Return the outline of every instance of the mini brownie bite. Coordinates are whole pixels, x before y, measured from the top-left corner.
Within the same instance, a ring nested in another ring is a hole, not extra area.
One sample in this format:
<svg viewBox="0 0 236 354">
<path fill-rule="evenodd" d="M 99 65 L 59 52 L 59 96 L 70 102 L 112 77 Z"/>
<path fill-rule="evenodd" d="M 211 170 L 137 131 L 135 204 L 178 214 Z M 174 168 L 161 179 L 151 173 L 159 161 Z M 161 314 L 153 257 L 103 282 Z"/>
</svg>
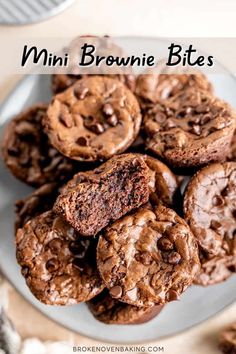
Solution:
<svg viewBox="0 0 236 354">
<path fill-rule="evenodd" d="M 32 192 L 30 195 L 23 199 L 16 201 L 15 206 L 16 219 L 15 224 L 15 230 L 23 227 L 25 223 L 36 216 L 41 214 L 46 211 L 51 210 L 56 199 L 59 193 L 60 188 L 57 183 L 47 183 Z"/>
<path fill-rule="evenodd" d="M 104 286 L 98 273 L 95 259 L 96 241 L 91 239 L 81 239 L 74 229 L 63 220 L 51 211 L 42 214 L 34 218 L 26 223 L 23 228 L 18 230 L 16 237 L 16 256 L 27 284 L 31 291 L 38 300 L 49 305 L 70 305 L 89 300 L 100 293 L 103 290 Z"/>
<path fill-rule="evenodd" d="M 63 188 L 54 205 L 54 211 L 65 218 L 82 236 L 91 236 L 96 235 L 99 231 L 110 223 L 126 214 L 128 212 L 147 202 L 149 197 L 149 171 L 147 166 L 140 155 L 130 154 L 122 154 L 114 157 L 96 169 L 95 170 L 76 174 L 72 180 Z"/>
<path fill-rule="evenodd" d="M 172 205 L 174 201 L 174 197 L 178 187 L 177 181 L 175 175 L 171 171 L 165 164 L 158 160 L 154 158 L 147 155 L 140 155 L 144 157 L 143 158 L 149 169 L 150 177 L 149 187 L 150 191 L 150 197 L 152 201 L 160 201 L 168 205 Z"/>
<path fill-rule="evenodd" d="M 107 290 L 105 290 L 87 303 L 88 307 L 95 318 L 101 322 L 108 324 L 124 325 L 133 324 L 140 324 L 145 323 L 151 320 L 159 314 L 163 307 L 163 305 L 157 305 L 149 307 L 139 307 L 126 304 L 119 301 L 115 299 L 110 296 Z"/>
<path fill-rule="evenodd" d="M 102 231 L 98 242 L 97 251 L 97 262 L 100 273 L 112 297 L 128 304 L 141 307 L 161 304 L 178 299 L 179 295 L 189 286 L 191 285 L 199 269 L 199 265 L 198 248 L 194 237 L 185 221 L 178 216 L 174 211 L 163 206 L 153 207 L 148 205 L 138 209 L 133 213 L 120 219 Z"/>
<path fill-rule="evenodd" d="M 232 139 L 235 127 L 235 114 L 231 107 L 226 103 L 204 91 L 198 91 L 190 89 L 180 93 L 172 98 L 158 103 L 146 113 L 144 120 L 144 129 L 147 135 L 146 141 L 146 145 L 148 149 L 158 156 L 162 158 L 170 165 L 174 167 L 197 167 L 212 162 L 224 161 L 229 153 Z"/>
<path fill-rule="evenodd" d="M 78 81 L 71 87 L 62 93 L 55 96 L 52 101 L 45 116 L 44 121 L 45 129 L 53 146 L 66 156 L 79 161 L 89 161 L 104 160 L 108 159 L 114 155 L 125 151 L 130 146 L 137 136 L 141 125 L 141 117 L 139 105 L 135 97 L 129 89 L 118 80 L 99 76 L 90 76 L 82 79 Z"/>
<path fill-rule="evenodd" d="M 207 286 L 216 284 L 224 281 L 228 279 L 236 270 L 236 256 L 226 256 L 220 257 L 222 256 L 206 257 L 200 251 L 200 257 L 201 269 L 199 273 L 194 281 L 195 284 L 203 286 Z"/>
<path fill-rule="evenodd" d="M 184 198 L 184 211 L 185 217 L 201 248 L 210 256 L 217 255 L 223 257 L 227 255 L 236 257 L 236 168 L 236 162 L 219 163 L 211 164 L 197 172 L 192 178 L 187 187 Z"/>
<path fill-rule="evenodd" d="M 18 115 L 10 121 L 5 130 L 2 145 L 2 151 L 4 160 L 6 165 L 15 177 L 28 184 L 34 186 L 40 186 L 48 182 L 61 181 L 67 179 L 75 173 L 76 166 L 75 162 L 71 161 L 59 153 L 50 143 L 47 136 L 43 131 L 42 125 L 42 121 L 47 109 L 47 105 L 41 104 L 36 104 Z"/>
<path fill-rule="evenodd" d="M 213 91 L 212 86 L 204 74 L 198 72 L 193 74 L 182 73 L 176 74 L 177 73 L 163 74 L 161 72 L 151 72 L 142 74 L 137 77 L 135 93 L 138 98 L 142 108 L 145 111 L 156 103 L 160 100 L 164 100 L 174 96 L 189 89 L 200 90 L 206 91 L 210 93 Z"/>
<path fill-rule="evenodd" d="M 220 334 L 219 339 L 219 348 L 222 352 L 224 354 L 235 354 L 236 352 L 236 323 L 232 324 L 223 330 Z"/>
</svg>

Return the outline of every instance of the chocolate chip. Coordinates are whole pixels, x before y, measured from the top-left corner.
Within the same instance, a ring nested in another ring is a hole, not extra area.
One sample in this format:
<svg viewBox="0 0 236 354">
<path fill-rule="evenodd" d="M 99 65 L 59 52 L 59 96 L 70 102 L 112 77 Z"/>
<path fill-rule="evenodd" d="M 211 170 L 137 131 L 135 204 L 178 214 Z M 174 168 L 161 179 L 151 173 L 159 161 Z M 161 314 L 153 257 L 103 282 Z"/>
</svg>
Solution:
<svg viewBox="0 0 236 354">
<path fill-rule="evenodd" d="M 52 272 L 56 270 L 57 268 L 58 270 L 59 265 L 59 261 L 57 259 L 53 258 L 49 260 L 48 260 L 46 264 L 46 269 L 50 272 Z"/>
<path fill-rule="evenodd" d="M 144 265 L 148 266 L 149 265 L 152 263 L 152 259 L 151 255 L 147 252 L 143 252 L 141 253 L 137 253 L 135 256 L 135 258 L 136 260 Z"/>
<path fill-rule="evenodd" d="M 158 240 L 158 246 L 161 250 L 166 251 L 168 251 L 173 250 L 174 246 L 173 244 L 168 238 L 162 237 L 162 238 Z"/>
<path fill-rule="evenodd" d="M 199 125 L 193 125 L 191 129 L 188 131 L 190 132 L 197 135 L 201 135 L 201 129 Z"/>
<path fill-rule="evenodd" d="M 84 137 L 79 137 L 77 140 L 77 144 L 81 146 L 87 146 L 88 144 L 88 140 Z"/>
<path fill-rule="evenodd" d="M 81 241 L 80 243 L 78 242 L 71 242 L 69 246 L 70 251 L 75 255 L 84 253 L 85 249 L 86 248 L 82 245 Z"/>
<path fill-rule="evenodd" d="M 66 127 L 68 128 L 72 128 L 73 124 L 74 126 L 72 116 L 70 114 L 60 113 L 59 117 L 59 121 Z"/>
<path fill-rule="evenodd" d="M 77 98 L 81 100 L 83 100 L 86 96 L 89 90 L 87 87 L 81 86 L 79 86 L 75 88 L 74 93 Z"/>
<path fill-rule="evenodd" d="M 97 151 L 101 151 L 104 147 L 103 145 L 99 144 L 97 148 L 99 150 Z"/>
<path fill-rule="evenodd" d="M 90 129 L 95 133 L 98 134 L 102 134 L 104 132 L 104 128 L 102 124 L 98 123 L 91 125 Z"/>
<path fill-rule="evenodd" d="M 167 292 L 166 297 L 166 301 L 169 302 L 178 300 L 179 297 L 177 292 L 175 290 L 171 289 Z"/>
<path fill-rule="evenodd" d="M 112 116 L 114 112 L 114 110 L 111 104 L 107 103 L 103 106 L 103 112 L 108 116 Z"/>
<path fill-rule="evenodd" d="M 217 127 L 213 126 L 211 126 L 209 130 L 209 134 L 216 132 L 218 130 Z"/>
<path fill-rule="evenodd" d="M 211 220 L 210 226 L 213 230 L 217 230 L 221 228 L 221 223 L 216 220 Z"/>
<path fill-rule="evenodd" d="M 107 120 L 108 124 L 114 127 L 117 125 L 118 121 L 117 116 L 114 114 L 111 115 L 111 116 L 107 118 Z"/>
<path fill-rule="evenodd" d="M 176 113 L 176 117 L 179 118 L 184 118 L 186 115 L 186 110 L 184 109 L 182 110 L 181 110 L 177 112 Z"/>
<path fill-rule="evenodd" d="M 111 288 L 109 292 L 110 294 L 113 298 L 120 298 L 122 295 L 122 290 L 121 286 L 115 286 Z"/>
<path fill-rule="evenodd" d="M 202 115 L 200 122 L 201 125 L 204 125 L 211 121 L 211 116 L 207 114 L 203 116 Z"/>
<path fill-rule="evenodd" d="M 181 258 L 180 254 L 178 252 L 172 251 L 171 253 L 167 254 L 166 259 L 166 260 L 169 264 L 176 265 L 180 262 Z"/>
<path fill-rule="evenodd" d="M 223 206 L 224 204 L 224 198 L 223 200 L 222 196 L 218 195 L 216 195 L 213 197 L 213 201 L 212 201 L 214 206 Z"/>
<path fill-rule="evenodd" d="M 189 119 L 188 124 L 189 126 L 193 126 L 199 124 L 200 124 L 201 120 L 200 116 L 195 116 L 197 117 L 191 118 Z"/>
</svg>

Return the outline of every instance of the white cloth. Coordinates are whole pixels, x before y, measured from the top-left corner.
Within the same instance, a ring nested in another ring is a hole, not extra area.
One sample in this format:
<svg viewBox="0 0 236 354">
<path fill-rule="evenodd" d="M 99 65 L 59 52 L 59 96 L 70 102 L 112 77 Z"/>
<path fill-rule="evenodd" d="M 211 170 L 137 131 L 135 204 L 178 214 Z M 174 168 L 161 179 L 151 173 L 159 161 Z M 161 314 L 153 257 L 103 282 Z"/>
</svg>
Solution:
<svg viewBox="0 0 236 354">
<path fill-rule="evenodd" d="M 23 342 L 22 347 L 20 354 L 71 354 L 72 352 L 72 345 L 68 343 L 60 342 L 41 342 L 39 339 L 35 338 L 31 338 L 26 340 Z"/>
</svg>

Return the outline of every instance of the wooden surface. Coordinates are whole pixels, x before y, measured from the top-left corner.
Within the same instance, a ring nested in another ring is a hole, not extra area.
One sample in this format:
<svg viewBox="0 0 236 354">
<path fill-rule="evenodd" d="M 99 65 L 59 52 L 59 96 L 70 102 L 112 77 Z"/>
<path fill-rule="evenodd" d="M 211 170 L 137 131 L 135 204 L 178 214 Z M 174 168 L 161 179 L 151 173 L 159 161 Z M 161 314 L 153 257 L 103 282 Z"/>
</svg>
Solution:
<svg viewBox="0 0 236 354">
<path fill-rule="evenodd" d="M 202 22 L 200 29 L 197 15 L 203 14 L 203 20 L 212 8 L 212 0 L 206 3 L 207 8 L 201 9 L 202 0 L 195 4 L 194 17 L 190 20 L 187 14 L 190 9 L 187 5 L 194 2 L 178 1 L 186 13 L 185 20 L 182 27 L 177 26 L 178 16 L 174 19 L 172 11 L 165 23 L 164 18 L 174 1 L 150 1 L 149 5 L 155 6 L 162 5 L 160 12 L 150 11 L 147 6 L 148 1 L 120 0 L 112 0 L 113 6 L 109 9 L 111 1 L 93 0 L 82 1 L 76 0 L 73 6 L 60 15 L 42 23 L 18 28 L 0 26 L 0 39 L 6 36 L 10 37 L 23 36 L 66 36 L 84 33 L 127 35 L 148 35 L 153 36 L 160 35 L 164 36 L 179 35 L 202 35 L 203 32 L 217 36 L 219 33 L 232 36 L 236 34 L 236 26 L 231 26 L 233 20 L 232 15 L 235 2 L 228 0 L 227 14 L 228 18 L 223 25 L 218 26 L 217 19 L 226 16 L 226 12 L 222 13 L 221 4 L 226 2 L 214 0 L 214 6 L 215 22 L 210 25 Z M 89 339 L 75 334 L 54 323 L 39 312 L 24 300 L 10 285 L 9 315 L 23 337 L 36 337 L 43 340 L 63 340 L 80 345 L 91 345 L 97 343 Z M 217 336 L 220 329 L 231 322 L 236 320 L 236 303 L 222 313 L 194 328 L 184 333 L 158 342 L 157 344 L 165 347 L 165 353 L 172 354 L 208 354 L 219 353 L 217 347 Z M 12 77 L 10 72 L 0 78 L 0 103 L 4 99 L 19 79 L 18 75 Z M 99 9 L 99 16 L 92 10 L 92 6 Z M 157 28 L 158 16 L 160 21 Z M 187 26 L 191 22 L 192 28 Z M 182 12 L 179 6 L 177 11 Z M 173 21 L 170 24 L 170 17 Z"/>
</svg>

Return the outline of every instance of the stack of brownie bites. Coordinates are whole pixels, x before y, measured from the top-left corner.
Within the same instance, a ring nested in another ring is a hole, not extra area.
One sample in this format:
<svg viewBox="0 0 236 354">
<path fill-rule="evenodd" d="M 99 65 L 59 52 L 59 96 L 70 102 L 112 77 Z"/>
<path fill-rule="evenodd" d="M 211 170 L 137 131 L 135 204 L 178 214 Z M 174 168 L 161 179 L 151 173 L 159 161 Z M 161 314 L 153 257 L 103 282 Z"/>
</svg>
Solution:
<svg viewBox="0 0 236 354">
<path fill-rule="evenodd" d="M 16 256 L 28 286 L 37 299 L 48 305 L 70 305 L 86 302 L 94 317 L 107 324 L 134 324 L 146 322 L 156 316 L 167 302 L 179 299 L 180 295 L 193 284 L 206 286 L 224 281 L 236 271 L 236 140 L 234 136 L 236 117 L 231 106 L 214 95 L 212 85 L 203 74 L 149 74 L 137 76 L 107 75 L 53 75 L 53 97 L 49 105 L 37 104 L 15 117 L 6 128 L 3 144 L 3 155 L 7 166 L 16 177 L 37 189 L 25 199 L 16 202 Z"/>
</svg>

